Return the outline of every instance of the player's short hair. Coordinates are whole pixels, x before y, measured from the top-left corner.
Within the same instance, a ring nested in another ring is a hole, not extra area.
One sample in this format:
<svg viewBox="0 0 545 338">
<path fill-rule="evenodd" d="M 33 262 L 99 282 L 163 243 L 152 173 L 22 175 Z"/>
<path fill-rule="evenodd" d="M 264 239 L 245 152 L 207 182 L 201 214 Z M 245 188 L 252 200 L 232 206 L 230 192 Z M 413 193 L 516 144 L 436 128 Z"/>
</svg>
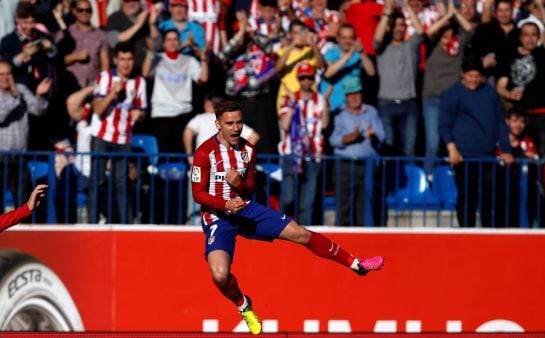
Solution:
<svg viewBox="0 0 545 338">
<path fill-rule="evenodd" d="M 216 118 L 217 119 L 218 119 L 224 114 L 222 113 L 229 112 L 240 111 L 242 110 L 240 106 L 237 102 L 228 100 L 222 100 L 221 102 L 217 103 L 214 107 Z"/>
</svg>

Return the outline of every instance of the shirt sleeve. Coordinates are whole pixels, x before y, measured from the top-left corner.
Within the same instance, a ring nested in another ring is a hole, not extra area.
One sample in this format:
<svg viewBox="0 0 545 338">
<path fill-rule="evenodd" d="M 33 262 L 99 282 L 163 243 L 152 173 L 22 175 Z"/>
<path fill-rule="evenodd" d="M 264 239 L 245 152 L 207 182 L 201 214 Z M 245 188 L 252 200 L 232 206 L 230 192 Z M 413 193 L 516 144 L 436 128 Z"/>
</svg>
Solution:
<svg viewBox="0 0 545 338">
<path fill-rule="evenodd" d="M 190 78 L 195 82 L 197 82 L 200 76 L 201 72 L 201 67 L 200 63 L 196 59 L 192 57 L 188 57 L 189 62 L 189 66 Z"/>
<path fill-rule="evenodd" d="M 140 78 L 140 82 L 137 94 L 135 100 L 135 109 L 142 110 L 140 111 L 145 111 L 147 108 L 147 95 L 146 97 L 147 88 L 146 90 L 147 85 L 146 80 L 142 77 L 138 77 Z"/>
<path fill-rule="evenodd" d="M 27 112 L 32 115 L 39 116 L 44 115 L 46 111 L 48 105 L 48 101 L 44 98 L 40 96 L 34 95 L 26 86 L 22 85 L 17 85 L 17 88 L 22 96 L 26 105 Z"/>
<path fill-rule="evenodd" d="M 225 211 L 225 205 L 227 201 L 220 197 L 213 196 L 208 193 L 210 172 L 211 163 L 202 148 L 198 148 L 195 153 L 191 173 L 192 192 L 194 200 L 202 206 L 214 209 Z"/>
<path fill-rule="evenodd" d="M 344 125 L 342 117 L 342 112 L 341 115 L 339 115 L 335 116 L 334 121 L 334 128 L 332 133 L 329 138 L 329 141 L 332 147 L 337 148 L 344 148 L 345 146 L 342 141 L 342 137 L 343 138 L 345 134 L 348 134 Z"/>
<path fill-rule="evenodd" d="M 108 93 L 108 88 L 110 80 L 110 76 L 108 72 L 106 71 L 102 71 L 97 79 L 97 80 L 94 87 L 93 94 L 94 98 L 101 98 L 105 97 Z"/>
<path fill-rule="evenodd" d="M 373 129 L 375 133 L 375 135 L 380 142 L 383 142 L 385 138 L 385 134 L 383 125 L 381 120 L 379 116 L 376 109 L 373 109 L 370 113 L 370 122 Z M 369 106 L 368 109 L 370 109 Z"/>
<path fill-rule="evenodd" d="M 32 212 L 25 203 L 24 205 L 10 212 L 0 215 L 0 231 L 3 231 L 8 228 L 16 224 L 21 220 L 30 216 Z"/>
</svg>

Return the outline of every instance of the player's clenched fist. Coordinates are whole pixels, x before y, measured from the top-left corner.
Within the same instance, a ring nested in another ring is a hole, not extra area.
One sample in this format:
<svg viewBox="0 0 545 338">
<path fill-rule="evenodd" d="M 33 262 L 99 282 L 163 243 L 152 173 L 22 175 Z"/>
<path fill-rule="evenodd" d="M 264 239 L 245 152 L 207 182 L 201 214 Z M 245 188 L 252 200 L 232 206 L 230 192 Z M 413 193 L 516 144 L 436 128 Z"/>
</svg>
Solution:
<svg viewBox="0 0 545 338">
<path fill-rule="evenodd" d="M 241 183 L 242 179 L 242 178 L 238 172 L 238 171 L 231 169 L 227 172 L 226 176 L 226 180 L 228 184 L 232 187 L 236 187 Z"/>
<path fill-rule="evenodd" d="M 241 210 L 247 205 L 246 201 L 245 201 L 239 197 L 226 201 L 225 207 L 226 211 L 235 214 Z"/>
</svg>

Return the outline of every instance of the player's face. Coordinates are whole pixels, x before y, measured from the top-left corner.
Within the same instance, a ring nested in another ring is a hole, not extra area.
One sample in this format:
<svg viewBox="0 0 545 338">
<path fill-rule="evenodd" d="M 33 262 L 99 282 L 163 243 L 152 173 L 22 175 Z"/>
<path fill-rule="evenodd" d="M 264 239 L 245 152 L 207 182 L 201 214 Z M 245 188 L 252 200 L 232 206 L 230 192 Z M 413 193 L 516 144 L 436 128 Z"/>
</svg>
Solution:
<svg viewBox="0 0 545 338">
<path fill-rule="evenodd" d="M 506 119 L 506 120 L 510 133 L 515 136 L 520 136 L 525 128 L 526 123 L 524 117 L 513 115 Z"/>
<path fill-rule="evenodd" d="M 225 144 L 226 142 L 228 145 L 235 146 L 240 141 L 240 137 L 242 130 L 243 126 L 243 122 L 242 115 L 241 111 L 235 111 L 231 112 L 224 112 L 216 121 L 216 126 L 218 130 L 218 136 L 221 142 Z"/>
</svg>

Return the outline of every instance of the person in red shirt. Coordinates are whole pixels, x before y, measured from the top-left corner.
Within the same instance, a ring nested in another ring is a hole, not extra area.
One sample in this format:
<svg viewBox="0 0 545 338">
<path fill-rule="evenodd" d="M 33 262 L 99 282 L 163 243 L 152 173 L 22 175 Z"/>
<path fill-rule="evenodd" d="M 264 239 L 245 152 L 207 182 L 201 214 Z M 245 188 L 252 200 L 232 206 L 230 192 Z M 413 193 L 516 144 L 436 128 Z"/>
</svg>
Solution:
<svg viewBox="0 0 545 338">
<path fill-rule="evenodd" d="M 231 101 L 223 101 L 215 106 L 217 134 L 205 141 L 195 152 L 191 176 L 193 197 L 197 203 L 201 204 L 202 226 L 206 237 L 205 254 L 214 283 L 223 295 L 235 304 L 253 334 L 261 333 L 261 323 L 253 310 L 250 298 L 241 292 L 237 280 L 230 270 L 234 255 L 236 236 L 240 235 L 250 239 L 270 241 L 277 239 L 281 239 L 304 245 L 317 256 L 333 260 L 352 269 L 360 275 L 365 275 L 371 270 L 377 270 L 382 267 L 384 258 L 380 256 L 367 259 L 358 259 L 343 249 L 337 244 L 323 235 L 310 231 L 282 212 L 261 205 L 251 200 L 255 187 L 255 173 L 256 153 L 253 145 L 240 136 L 243 124 L 241 108 L 238 103 Z"/>
<path fill-rule="evenodd" d="M 40 202 L 45 196 L 48 185 L 37 185 L 31 194 L 26 204 L 10 212 L 0 215 L 0 232 L 5 230 L 10 227 L 16 224 L 21 220 L 30 216 L 35 209 L 36 209 Z"/>
</svg>

